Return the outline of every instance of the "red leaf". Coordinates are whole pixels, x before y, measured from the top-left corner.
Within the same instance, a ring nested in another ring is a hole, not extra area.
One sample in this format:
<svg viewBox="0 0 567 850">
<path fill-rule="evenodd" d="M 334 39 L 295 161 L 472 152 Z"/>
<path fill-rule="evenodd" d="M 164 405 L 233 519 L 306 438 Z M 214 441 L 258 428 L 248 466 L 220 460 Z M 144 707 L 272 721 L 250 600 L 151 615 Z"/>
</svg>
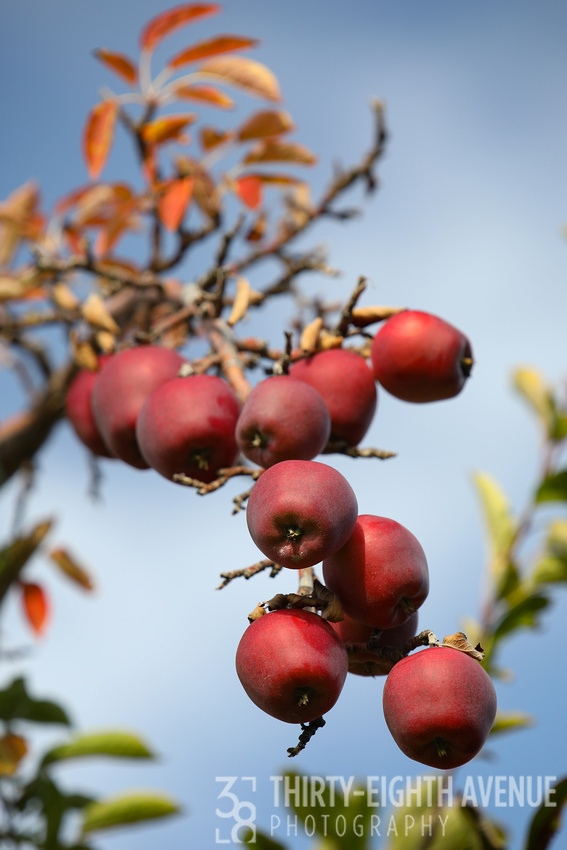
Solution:
<svg viewBox="0 0 567 850">
<path fill-rule="evenodd" d="M 195 100 L 207 103 L 212 106 L 215 106 L 226 109 L 231 109 L 234 105 L 234 101 L 226 94 L 222 91 L 212 86 L 181 84 L 175 88 L 175 95 L 180 98 L 191 100 Z"/>
<path fill-rule="evenodd" d="M 42 588 L 38 585 L 33 583 L 21 582 L 22 598 L 24 613 L 36 636 L 41 636 L 45 631 L 49 617 L 50 609 L 48 598 Z"/>
<path fill-rule="evenodd" d="M 195 44 L 177 54 L 169 61 L 168 66 L 172 68 L 176 68 L 182 65 L 220 54 L 226 53 L 232 51 L 256 46 L 259 43 L 257 39 L 230 35 L 222 35 Z"/>
<path fill-rule="evenodd" d="M 113 100 L 100 101 L 90 112 L 85 127 L 83 137 L 83 151 L 90 179 L 96 179 L 104 167 L 113 141 L 115 124 L 118 111 L 118 104 Z"/>
<path fill-rule="evenodd" d="M 194 179 L 190 177 L 186 177 L 180 179 L 171 181 L 160 198 L 158 206 L 160 219 L 166 228 L 174 233 L 177 230 L 182 220 L 191 199 L 194 185 Z"/>
<path fill-rule="evenodd" d="M 104 49 L 98 49 L 94 51 L 95 57 L 108 67 L 129 84 L 132 86 L 136 85 L 138 77 L 137 70 L 133 62 L 127 56 Z"/>
<path fill-rule="evenodd" d="M 198 18 L 218 13 L 221 8 L 219 4 L 185 4 L 169 10 L 151 19 L 142 32 L 140 38 L 141 49 L 151 50 L 166 36 L 178 28 Z"/>
<path fill-rule="evenodd" d="M 251 209 L 255 209 L 261 204 L 262 198 L 262 181 L 255 176 L 246 176 L 235 181 L 235 190 L 237 195 L 244 204 Z"/>
</svg>

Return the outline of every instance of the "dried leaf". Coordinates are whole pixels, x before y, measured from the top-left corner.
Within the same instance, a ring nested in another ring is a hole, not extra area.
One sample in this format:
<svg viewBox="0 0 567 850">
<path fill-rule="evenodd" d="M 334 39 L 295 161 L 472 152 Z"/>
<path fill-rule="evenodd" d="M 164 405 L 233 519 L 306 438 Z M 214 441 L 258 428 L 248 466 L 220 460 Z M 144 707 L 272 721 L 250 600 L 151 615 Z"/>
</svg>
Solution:
<svg viewBox="0 0 567 850">
<path fill-rule="evenodd" d="M 321 317 L 317 317 L 303 329 L 301 336 L 300 346 L 303 351 L 313 351 L 317 350 L 321 330 L 323 325 L 323 320 Z"/>
<path fill-rule="evenodd" d="M 140 45 L 143 50 L 152 50 L 163 38 L 182 26 L 192 22 L 199 18 L 217 13 L 221 10 L 221 6 L 217 4 L 183 4 L 158 15 L 150 20 L 143 30 L 140 37 Z"/>
<path fill-rule="evenodd" d="M 265 615 L 267 613 L 262 603 L 258 603 L 255 609 L 248 615 L 248 619 L 250 623 L 251 623 Z"/>
<path fill-rule="evenodd" d="M 94 51 L 94 56 L 98 59 L 131 86 L 136 85 L 138 76 L 136 67 L 132 60 L 122 54 L 105 49 L 98 49 Z"/>
<path fill-rule="evenodd" d="M 95 338 L 98 346 L 101 351 L 106 354 L 113 353 L 116 347 L 116 337 L 110 332 L 101 330 L 96 333 Z"/>
<path fill-rule="evenodd" d="M 83 316 L 88 323 L 97 328 L 108 331 L 114 334 L 119 333 L 119 327 L 107 309 L 103 299 L 97 292 L 92 292 L 84 303 L 81 310 Z"/>
<path fill-rule="evenodd" d="M 273 101 L 281 101 L 281 96 L 276 76 L 264 65 L 249 58 L 233 56 L 231 57 L 221 57 L 209 60 L 198 67 L 198 73 L 245 90 L 248 94 Z"/>
<path fill-rule="evenodd" d="M 79 306 L 79 300 L 73 291 L 65 284 L 61 282 L 57 282 L 53 287 L 51 291 L 51 296 L 56 306 L 61 309 L 71 311 L 76 310 Z"/>
<path fill-rule="evenodd" d="M 49 554 L 50 558 L 67 577 L 86 590 L 91 591 L 94 589 L 94 583 L 92 579 L 85 569 L 79 565 L 75 558 L 70 555 L 67 550 L 60 548 L 52 550 Z"/>
<path fill-rule="evenodd" d="M 248 175 L 237 179 L 234 183 L 235 192 L 242 202 L 250 209 L 256 209 L 262 203 L 262 183 L 260 179 L 253 175 Z"/>
<path fill-rule="evenodd" d="M 319 349 L 322 350 L 332 349 L 341 347 L 344 339 L 341 335 L 336 335 L 322 329 L 319 339 Z"/>
<path fill-rule="evenodd" d="M 34 583 L 24 582 L 20 582 L 20 586 L 22 593 L 22 601 L 24 613 L 36 636 L 40 636 L 44 633 L 48 623 L 50 610 L 48 599 L 44 591 L 40 585 Z"/>
<path fill-rule="evenodd" d="M 227 322 L 231 326 L 233 326 L 244 317 L 248 308 L 250 302 L 251 288 L 249 281 L 245 278 L 241 276 L 237 278 L 236 287 L 236 292 L 231 312 Z"/>
<path fill-rule="evenodd" d="M 207 127 L 202 127 L 200 133 L 200 143 L 203 150 L 208 151 L 228 141 L 234 137 L 233 132 L 229 131 L 216 130 L 215 128 Z"/>
<path fill-rule="evenodd" d="M 184 141 L 188 138 L 181 133 L 185 127 L 195 121 L 197 116 L 193 114 L 185 114 L 187 115 L 166 116 L 146 124 L 142 127 L 142 137 L 147 144 L 152 145 L 159 145 L 171 140 Z"/>
<path fill-rule="evenodd" d="M 190 100 L 194 100 L 207 103 L 209 105 L 225 109 L 230 109 L 234 107 L 234 101 L 227 94 L 213 86 L 181 84 L 174 89 L 175 96 Z"/>
<path fill-rule="evenodd" d="M 263 210 L 254 220 L 251 226 L 248 230 L 245 237 L 248 242 L 258 242 L 262 240 L 266 234 L 267 228 L 267 218 L 266 214 Z"/>
<path fill-rule="evenodd" d="M 19 764 L 28 751 L 27 745 L 25 739 L 18 735 L 12 733 L 8 733 L 0 737 L 0 777 L 13 776 L 16 772 Z"/>
<path fill-rule="evenodd" d="M 184 156 L 177 158 L 176 163 L 180 176 L 186 176 L 193 177 L 195 181 L 193 195 L 196 202 L 203 213 L 214 220 L 218 217 L 220 210 L 220 206 L 215 184 L 209 173 L 198 163 L 189 157 Z"/>
<path fill-rule="evenodd" d="M 15 189 L 4 202 L 0 204 L 0 222 L 2 226 L 0 232 L 0 264 L 4 265 L 10 262 L 19 243 L 22 238 L 33 238 L 34 234 L 32 225 L 34 221 L 39 220 L 37 213 L 39 202 L 39 188 L 34 182 L 30 181 Z"/>
<path fill-rule="evenodd" d="M 87 166 L 88 173 L 91 179 L 97 179 L 104 167 L 113 141 L 115 125 L 118 112 L 118 105 L 115 100 L 110 99 L 99 102 L 89 113 L 83 134 L 83 153 Z"/>
<path fill-rule="evenodd" d="M 158 204 L 159 216 L 166 229 L 175 232 L 179 228 L 191 199 L 195 182 L 193 178 L 189 177 L 184 177 L 179 179 L 170 181 L 160 198 Z"/>
<path fill-rule="evenodd" d="M 293 142 L 284 142 L 277 140 L 267 139 L 256 144 L 249 152 L 243 161 L 246 164 L 264 162 L 287 162 L 299 165 L 314 165 L 317 161 L 317 157 L 305 146 L 299 143 Z"/>
<path fill-rule="evenodd" d="M 79 340 L 75 331 L 72 331 L 69 335 L 69 339 L 71 354 L 74 363 L 81 368 L 85 368 L 95 372 L 98 367 L 98 358 L 97 354 L 92 346 L 89 342 Z"/>
<path fill-rule="evenodd" d="M 405 311 L 406 308 L 379 306 L 370 306 L 357 308 L 353 308 L 351 315 L 351 324 L 357 327 L 365 327 L 369 325 L 386 319 L 398 313 Z"/>
<path fill-rule="evenodd" d="M 290 131 L 295 128 L 290 114 L 285 111 L 264 110 L 255 113 L 241 126 L 237 132 L 238 140 L 242 142 L 250 140 L 274 136 Z"/>
<path fill-rule="evenodd" d="M 321 615 L 322 619 L 332 622 L 340 622 L 344 620 L 344 612 L 338 596 L 322 584 L 318 579 L 314 579 L 313 588 L 315 597 L 325 602 L 325 606 L 321 608 Z"/>
<path fill-rule="evenodd" d="M 232 35 L 222 35 L 196 43 L 177 54 L 168 62 L 168 67 L 173 68 L 177 68 L 185 64 L 232 51 L 254 47 L 259 43 L 257 39 Z"/>
<path fill-rule="evenodd" d="M 474 647 L 472 646 L 467 637 L 463 632 L 456 632 L 458 633 L 444 637 L 441 646 L 451 647 L 452 648 L 463 652 L 479 661 L 483 660 L 484 654 L 480 646 Z"/>
</svg>

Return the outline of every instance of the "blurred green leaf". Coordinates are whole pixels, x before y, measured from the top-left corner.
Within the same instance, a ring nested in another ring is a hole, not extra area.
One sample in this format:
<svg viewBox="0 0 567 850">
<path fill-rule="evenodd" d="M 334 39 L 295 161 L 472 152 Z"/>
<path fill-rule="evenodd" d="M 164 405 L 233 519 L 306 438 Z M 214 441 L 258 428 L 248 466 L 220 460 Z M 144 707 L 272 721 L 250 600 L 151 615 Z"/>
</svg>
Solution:
<svg viewBox="0 0 567 850">
<path fill-rule="evenodd" d="M 495 642 L 511 632 L 523 627 L 535 627 L 538 623 L 538 614 L 551 603 L 549 598 L 541 593 L 534 593 L 523 598 L 515 604 L 510 607 L 504 615 L 500 618 L 493 631 L 493 639 Z"/>
<path fill-rule="evenodd" d="M 540 421 L 547 435 L 551 436 L 554 430 L 556 420 L 554 400 L 549 388 L 542 374 L 538 371 L 530 367 L 518 367 L 513 374 L 513 383 L 515 388 L 528 403 Z"/>
<path fill-rule="evenodd" d="M 559 519 L 551 522 L 548 527 L 547 534 L 546 546 L 542 559 L 535 563 L 532 574 L 532 583 L 537 584 L 567 581 L 567 520 Z"/>
<path fill-rule="evenodd" d="M 121 758 L 155 758 L 152 753 L 141 739 L 129 732 L 115 731 L 110 730 L 96 733 L 78 735 L 68 742 L 52 749 L 46 753 L 42 761 L 43 765 L 66 759 L 88 756 L 109 756 Z"/>
<path fill-rule="evenodd" d="M 70 725 L 70 721 L 64 710 L 56 703 L 46 700 L 38 700 L 31 697 L 27 692 L 24 678 L 17 678 L 5 689 L 0 692 L 0 719 L 8 723 L 14 720 L 23 720 L 40 723 L 57 723 Z"/>
<path fill-rule="evenodd" d="M 553 501 L 567 501 L 567 470 L 563 470 L 546 478 L 537 489 L 535 497 L 535 501 L 538 503 Z"/>
<path fill-rule="evenodd" d="M 567 558 L 559 558 L 550 556 L 544 557 L 541 561 L 537 563 L 532 574 L 532 578 L 535 584 L 559 582 L 563 582 L 567 581 Z"/>
<path fill-rule="evenodd" d="M 551 435 L 554 440 L 559 441 L 563 440 L 567 435 L 567 415 L 559 411 L 556 415 L 555 427 L 552 435 Z"/>
<path fill-rule="evenodd" d="M 20 572 L 32 556 L 51 528 L 53 522 L 50 520 L 37 524 L 27 536 L 14 539 L 11 543 L 0 550 L 0 600 L 2 600 L 10 586 L 17 578 Z"/>
<path fill-rule="evenodd" d="M 82 830 L 84 834 L 94 831 L 103 830 L 120 826 L 142 822 L 179 813 L 181 808 L 174 800 L 159 793 L 147 792 L 133 792 L 94 802 L 85 809 Z"/>
<path fill-rule="evenodd" d="M 69 811 L 75 809 L 81 809 L 93 802 L 92 798 L 78 794 L 68 794 L 61 791 L 52 778 L 43 773 L 34 779 L 25 787 L 17 805 L 18 809 L 25 813 L 29 811 L 37 814 L 38 809 L 42 812 L 45 819 L 45 839 L 40 846 L 48 850 L 53 850 L 62 846 L 59 841 L 59 835 L 63 822 L 64 815 Z"/>
<path fill-rule="evenodd" d="M 255 832 L 249 829 L 243 838 L 243 844 L 257 848 L 257 850 L 287 850 L 286 846 L 276 841 L 257 830 Z"/>
<path fill-rule="evenodd" d="M 534 719 L 531 715 L 523 712 L 515 711 L 506 712 L 498 710 L 496 718 L 490 733 L 491 736 L 504 733 L 533 725 Z"/>
<path fill-rule="evenodd" d="M 493 477 L 483 472 L 477 472 L 472 475 L 481 502 L 488 538 L 492 578 L 496 587 L 495 591 L 497 598 L 501 598 L 517 585 L 518 579 L 517 570 L 510 557 L 510 552 L 518 527 L 517 522 L 512 514 L 507 496 Z"/>
<path fill-rule="evenodd" d="M 536 812 L 531 821 L 525 846 L 525 850 L 546 850 L 553 840 L 559 828 L 562 811 L 567 802 L 567 778 L 562 778 L 554 787 L 555 793 L 549 802 L 555 802 L 556 806 L 547 806 L 545 800 Z"/>
</svg>

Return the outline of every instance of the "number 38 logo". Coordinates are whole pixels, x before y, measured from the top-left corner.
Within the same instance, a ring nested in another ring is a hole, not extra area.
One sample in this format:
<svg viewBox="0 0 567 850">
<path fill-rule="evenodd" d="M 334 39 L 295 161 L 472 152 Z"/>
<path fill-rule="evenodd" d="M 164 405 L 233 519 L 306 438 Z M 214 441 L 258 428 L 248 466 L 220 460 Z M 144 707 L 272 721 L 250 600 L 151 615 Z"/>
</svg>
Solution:
<svg viewBox="0 0 567 850">
<path fill-rule="evenodd" d="M 255 843 L 256 835 L 256 827 L 255 823 L 256 813 L 256 806 L 248 801 L 242 801 L 232 789 L 238 781 L 251 783 L 251 791 L 256 792 L 256 777 L 216 777 L 216 782 L 224 784 L 217 796 L 218 801 L 225 798 L 228 802 L 216 808 L 215 813 L 218 817 L 234 819 L 234 823 L 230 831 L 230 838 L 221 838 L 221 830 L 217 827 L 215 833 L 215 844 L 243 844 L 243 837 L 249 829 L 253 833 L 247 843 Z"/>
</svg>

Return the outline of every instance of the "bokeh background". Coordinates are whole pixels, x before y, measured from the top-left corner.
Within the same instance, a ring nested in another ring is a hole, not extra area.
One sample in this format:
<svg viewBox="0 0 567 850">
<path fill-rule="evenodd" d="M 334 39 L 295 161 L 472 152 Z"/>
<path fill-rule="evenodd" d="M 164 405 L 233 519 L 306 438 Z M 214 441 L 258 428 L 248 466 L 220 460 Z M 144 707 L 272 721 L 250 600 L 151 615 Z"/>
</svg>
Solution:
<svg viewBox="0 0 567 850">
<path fill-rule="evenodd" d="M 336 161 L 351 165 L 369 148 L 372 128 L 370 98 L 384 99 L 390 136 L 378 193 L 370 199 L 352 194 L 363 215 L 345 224 L 322 222 L 301 244 L 324 244 L 341 277 L 303 276 L 305 294 L 344 299 L 361 274 L 369 280 L 362 302 L 402 305 L 437 313 L 463 330 L 472 340 L 476 362 L 473 377 L 458 399 L 415 407 L 381 393 L 376 418 L 364 443 L 399 452 L 390 462 L 332 459 L 356 489 L 361 511 L 392 516 L 420 539 L 430 563 L 431 591 L 419 621 L 441 636 L 458 630 L 465 616 L 477 616 L 483 597 L 484 542 L 479 507 L 471 481 L 474 470 L 487 470 L 501 482 L 517 511 L 525 504 L 537 475 L 539 435 L 530 414 L 510 388 L 513 367 L 530 363 L 557 385 L 566 377 L 567 161 L 567 9 L 561 0 L 480 0 L 476 3 L 361 0 L 356 2 L 227 0 L 220 15 L 177 32 L 158 50 L 154 68 L 186 44 L 223 31 L 257 37 L 263 43 L 250 54 L 273 69 L 298 130 L 293 136 L 319 154 L 319 163 L 310 176 L 317 194 L 326 186 Z M 108 850 L 210 846 L 229 828 L 216 814 L 219 776 L 256 776 L 259 827 L 268 827 L 273 807 L 270 777 L 292 767 L 316 775 L 418 775 L 420 767 L 400 754 L 382 722 L 380 681 L 351 677 L 326 726 L 292 764 L 285 750 L 296 742 L 296 730 L 261 714 L 245 697 L 234 672 L 234 653 L 250 609 L 276 592 L 296 589 L 289 573 L 272 581 L 264 575 L 215 591 L 220 571 L 246 566 L 259 558 L 241 515 L 231 517 L 231 500 L 242 488 L 238 482 L 204 499 L 149 472 L 103 461 L 100 499 L 90 499 L 88 458 L 66 424 L 61 424 L 38 459 L 38 474 L 25 510 L 27 524 L 51 515 L 58 521 L 51 541 L 69 547 L 96 575 L 97 593 L 88 597 L 38 557 L 26 575 L 46 585 L 55 611 L 47 638 L 34 642 L 14 598 L 1 623 L 3 646 L 30 649 L 18 664 L 3 664 L 1 684 L 18 672 L 27 676 L 33 693 L 62 701 L 81 730 L 118 726 L 139 731 L 161 755 L 156 765 L 92 762 L 59 768 L 62 783 L 104 795 L 135 787 L 161 787 L 182 801 L 185 816 L 157 825 L 102 836 L 98 844 Z M 40 183 L 44 207 L 49 210 L 60 195 L 88 180 L 79 143 L 84 119 L 102 86 L 121 86 L 90 54 L 99 46 L 136 56 L 141 25 L 169 5 L 152 0 L 49 0 L 5 0 L 0 6 L 0 70 L 2 111 L 0 198 L 32 177 Z M 533 713 L 535 728 L 494 742 L 489 756 L 462 769 L 462 775 L 562 775 L 566 766 L 563 625 L 567 611 L 564 591 L 538 631 L 513 639 L 501 658 L 515 678 L 497 689 L 501 707 Z M 294 304 L 281 301 L 274 310 L 250 318 L 245 331 L 282 344 L 282 319 L 294 316 Z M 129 142 L 120 134 L 103 177 L 135 179 Z M 9 415 L 23 402 L 20 388 L 11 372 L 0 374 L 0 416 Z M 501 808 L 491 812 L 511 830 L 512 847 L 518 847 L 530 810 Z M 19 484 L 14 480 L 0 495 L 2 537 L 9 533 Z M 181 270 L 184 281 L 199 275 L 209 254 L 197 254 Z M 275 269 L 257 269 L 252 283 L 271 281 Z M 238 100 L 249 112 L 260 104 L 244 97 Z M 225 118 L 210 109 L 209 122 L 219 125 Z M 50 742 L 66 736 L 63 730 L 45 736 Z M 292 846 L 307 846 L 291 834 Z"/>
</svg>

